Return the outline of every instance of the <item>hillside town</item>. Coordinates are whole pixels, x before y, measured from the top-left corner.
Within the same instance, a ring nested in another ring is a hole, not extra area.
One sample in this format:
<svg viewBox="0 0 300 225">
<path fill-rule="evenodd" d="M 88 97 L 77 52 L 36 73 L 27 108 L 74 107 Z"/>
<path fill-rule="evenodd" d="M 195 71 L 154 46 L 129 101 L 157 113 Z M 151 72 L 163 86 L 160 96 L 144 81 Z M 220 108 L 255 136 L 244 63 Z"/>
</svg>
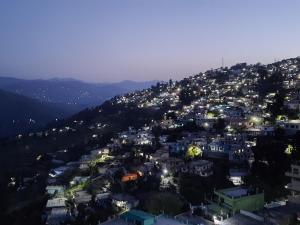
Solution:
<svg viewBox="0 0 300 225">
<path fill-rule="evenodd" d="M 21 143 L 28 138 L 45 140 L 71 137 L 84 142 L 77 157 L 72 151 L 75 145 L 36 155 L 34 160 L 37 165 L 46 161 L 48 166 L 43 192 L 45 198 L 41 216 L 44 223 L 48 225 L 70 224 L 111 225 L 123 225 L 140 224 L 144 225 L 255 224 L 300 224 L 300 162 L 300 58 L 293 58 L 266 65 L 259 64 L 249 65 L 242 63 L 229 68 L 223 67 L 177 81 L 162 82 L 147 89 L 115 97 L 101 105 L 67 121 L 60 121 L 50 125 L 48 129 L 14 137 L 14 142 Z M 16 192 L 21 193 L 39 181 L 40 174 L 36 171 L 29 177 L 22 177 L 22 182 L 17 181 L 18 177 L 11 177 L 7 185 Z M 123 122 L 105 119 L 115 114 L 120 116 Z M 108 129 L 113 135 L 104 136 Z M 101 121 L 93 115 L 100 115 Z M 142 110 L 135 113 L 131 110 Z"/>
</svg>

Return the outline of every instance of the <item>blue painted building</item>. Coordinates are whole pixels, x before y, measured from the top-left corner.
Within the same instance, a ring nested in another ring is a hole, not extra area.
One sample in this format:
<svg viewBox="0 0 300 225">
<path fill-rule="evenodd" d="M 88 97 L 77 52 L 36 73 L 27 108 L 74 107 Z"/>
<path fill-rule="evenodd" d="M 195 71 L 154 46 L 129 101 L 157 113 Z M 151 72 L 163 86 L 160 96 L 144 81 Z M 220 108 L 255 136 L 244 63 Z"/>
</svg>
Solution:
<svg viewBox="0 0 300 225">
<path fill-rule="evenodd" d="M 226 143 L 223 141 L 214 141 L 207 145 L 207 146 L 204 150 L 203 155 L 207 157 L 218 158 L 228 158 L 231 150 L 231 145 Z"/>
<path fill-rule="evenodd" d="M 186 151 L 189 145 L 189 143 L 187 142 L 181 141 L 177 141 L 179 142 L 175 142 L 169 143 L 169 150 L 171 154 L 179 155 L 184 154 L 185 154 Z"/>
<path fill-rule="evenodd" d="M 127 222 L 128 222 L 139 225 L 152 225 L 155 223 L 155 219 L 154 215 L 145 212 L 140 210 L 131 210 L 121 214 L 121 216 L 120 217 Z"/>
</svg>

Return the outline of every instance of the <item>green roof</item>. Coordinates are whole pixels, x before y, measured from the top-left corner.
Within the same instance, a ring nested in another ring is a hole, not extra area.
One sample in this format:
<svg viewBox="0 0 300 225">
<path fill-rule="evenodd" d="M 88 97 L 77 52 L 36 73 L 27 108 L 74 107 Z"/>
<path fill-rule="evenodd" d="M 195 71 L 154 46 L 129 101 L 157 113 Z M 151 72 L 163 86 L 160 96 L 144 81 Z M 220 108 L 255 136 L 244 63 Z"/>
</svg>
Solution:
<svg viewBox="0 0 300 225">
<path fill-rule="evenodd" d="M 249 189 L 247 188 L 238 187 L 234 187 L 232 188 L 228 188 L 215 191 L 215 194 L 222 194 L 228 197 L 233 198 L 239 198 L 249 196 L 257 195 L 257 193 L 253 193 L 251 194 L 249 193 Z"/>
</svg>

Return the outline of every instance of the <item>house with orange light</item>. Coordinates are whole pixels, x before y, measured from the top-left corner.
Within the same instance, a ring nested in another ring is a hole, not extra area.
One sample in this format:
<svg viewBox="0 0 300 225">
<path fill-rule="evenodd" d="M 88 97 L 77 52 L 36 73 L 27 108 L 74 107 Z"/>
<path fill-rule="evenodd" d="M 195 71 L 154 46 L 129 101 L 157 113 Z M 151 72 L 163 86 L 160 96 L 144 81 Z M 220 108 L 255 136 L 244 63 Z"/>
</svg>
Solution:
<svg viewBox="0 0 300 225">
<path fill-rule="evenodd" d="M 125 174 L 121 179 L 122 182 L 125 182 L 134 181 L 143 176 L 142 172 L 138 171 L 137 172 Z"/>
</svg>

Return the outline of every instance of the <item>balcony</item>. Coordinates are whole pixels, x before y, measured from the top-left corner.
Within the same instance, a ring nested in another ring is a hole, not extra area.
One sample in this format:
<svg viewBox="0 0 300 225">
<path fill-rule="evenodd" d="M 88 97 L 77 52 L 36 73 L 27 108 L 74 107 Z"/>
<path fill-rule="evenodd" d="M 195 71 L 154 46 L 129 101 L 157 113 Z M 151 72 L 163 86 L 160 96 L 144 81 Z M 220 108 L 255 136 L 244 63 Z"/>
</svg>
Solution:
<svg viewBox="0 0 300 225">
<path fill-rule="evenodd" d="M 300 183 L 290 183 L 288 184 L 287 184 L 286 188 L 290 190 L 296 191 L 300 191 Z"/>
</svg>

